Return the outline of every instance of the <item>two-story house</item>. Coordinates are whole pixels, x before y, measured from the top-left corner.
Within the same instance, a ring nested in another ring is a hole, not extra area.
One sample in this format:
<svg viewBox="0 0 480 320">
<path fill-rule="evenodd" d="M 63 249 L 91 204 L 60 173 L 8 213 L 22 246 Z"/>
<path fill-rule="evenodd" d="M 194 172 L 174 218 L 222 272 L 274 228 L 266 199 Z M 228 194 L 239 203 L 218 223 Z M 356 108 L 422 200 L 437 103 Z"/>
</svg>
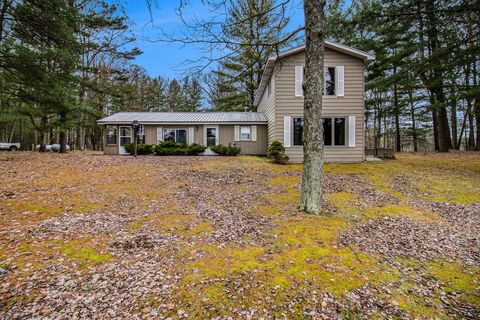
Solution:
<svg viewBox="0 0 480 320">
<path fill-rule="evenodd" d="M 305 60 L 303 45 L 283 52 L 268 59 L 254 102 L 258 112 L 127 112 L 117 113 L 98 121 L 99 124 L 106 125 L 104 145 L 104 154 L 125 154 L 123 146 L 133 141 L 132 122 L 136 120 L 141 124 L 139 135 L 140 143 L 153 144 L 163 141 L 175 141 L 181 143 L 198 143 L 208 147 L 219 144 L 240 146 L 242 154 L 265 155 L 270 142 L 277 140 L 283 143 L 291 162 L 302 162 L 303 158 L 302 136 L 303 128 L 303 72 Z M 323 122 L 325 145 L 324 157 L 326 162 L 358 162 L 364 160 L 364 65 L 375 58 L 371 54 L 327 40 L 325 46 L 325 86 L 323 100 Z"/>
<path fill-rule="evenodd" d="M 356 162 L 364 160 L 364 65 L 375 58 L 371 54 L 330 41 L 326 41 L 324 60 L 325 72 L 324 91 L 322 109 L 325 148 L 324 153 L 325 162 Z M 254 103 L 258 111 L 264 113 L 268 122 L 268 143 L 277 140 L 283 142 L 291 162 L 301 162 L 303 158 L 302 136 L 303 128 L 303 73 L 305 62 L 305 49 L 303 45 L 281 53 L 268 59 L 257 93 Z"/>
</svg>

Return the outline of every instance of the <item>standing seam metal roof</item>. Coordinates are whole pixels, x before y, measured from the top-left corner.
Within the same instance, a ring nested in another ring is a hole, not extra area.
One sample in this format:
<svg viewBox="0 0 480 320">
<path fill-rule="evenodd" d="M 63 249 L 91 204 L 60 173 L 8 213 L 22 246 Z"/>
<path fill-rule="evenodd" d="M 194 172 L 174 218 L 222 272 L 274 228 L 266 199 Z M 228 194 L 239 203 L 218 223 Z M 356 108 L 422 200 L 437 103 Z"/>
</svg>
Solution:
<svg viewBox="0 0 480 320">
<path fill-rule="evenodd" d="M 117 123 L 130 123 L 135 120 L 139 121 L 141 123 L 221 123 L 249 122 L 262 123 L 266 123 L 267 120 L 263 113 L 255 112 L 120 112 L 96 121 L 100 124 Z"/>
</svg>

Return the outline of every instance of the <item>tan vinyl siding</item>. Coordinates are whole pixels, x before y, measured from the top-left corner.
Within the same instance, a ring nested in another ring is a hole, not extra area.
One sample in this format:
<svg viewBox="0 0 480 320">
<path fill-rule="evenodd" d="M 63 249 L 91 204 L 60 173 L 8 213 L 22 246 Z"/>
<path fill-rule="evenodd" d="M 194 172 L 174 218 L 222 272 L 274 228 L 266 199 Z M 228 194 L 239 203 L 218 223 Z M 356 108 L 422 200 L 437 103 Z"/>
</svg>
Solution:
<svg viewBox="0 0 480 320">
<path fill-rule="evenodd" d="M 109 155 L 114 155 L 119 154 L 119 149 L 118 145 L 105 145 L 103 149 L 104 154 Z"/>
<path fill-rule="evenodd" d="M 345 147 L 325 147 L 324 158 L 326 162 L 356 162 L 363 161 L 364 157 L 364 132 L 363 128 L 364 116 L 364 97 L 363 64 L 362 60 L 333 50 L 327 49 L 325 53 L 325 66 L 331 66 L 344 65 L 344 97 L 323 97 L 323 117 L 347 117 L 347 139 Z M 303 97 L 295 97 L 295 79 L 294 72 L 295 66 L 304 65 L 304 51 L 284 59 L 276 65 L 275 96 L 276 111 L 275 114 L 275 136 L 272 138 L 283 142 L 284 116 L 299 117 L 303 117 Z M 354 148 L 348 148 L 348 116 L 355 116 L 356 130 L 355 131 L 356 143 Z M 292 162 L 303 162 L 303 148 L 293 146 L 286 151 Z"/>
<path fill-rule="evenodd" d="M 271 88 L 270 95 L 268 95 L 268 84 L 264 91 L 261 99 L 258 105 L 257 110 L 259 112 L 263 112 L 267 118 L 268 124 L 268 145 L 275 139 L 275 131 L 276 127 L 275 118 L 275 99 L 276 91 L 275 76 L 270 77 L 271 84 Z"/>
<path fill-rule="evenodd" d="M 115 144 L 107 144 L 107 127 L 109 126 L 104 126 L 104 128 L 103 132 L 104 132 L 103 136 L 104 146 L 103 148 L 104 154 L 111 155 L 119 154 L 119 148 L 118 144 L 119 138 L 118 126 L 116 126 L 117 128 L 117 140 Z"/>
<path fill-rule="evenodd" d="M 220 134 L 219 139 L 219 143 L 223 145 L 228 145 L 237 146 L 241 148 L 241 154 L 258 155 L 265 155 L 267 148 L 267 125 L 257 125 L 257 141 L 234 141 L 234 125 L 220 125 L 219 128 Z"/>
</svg>

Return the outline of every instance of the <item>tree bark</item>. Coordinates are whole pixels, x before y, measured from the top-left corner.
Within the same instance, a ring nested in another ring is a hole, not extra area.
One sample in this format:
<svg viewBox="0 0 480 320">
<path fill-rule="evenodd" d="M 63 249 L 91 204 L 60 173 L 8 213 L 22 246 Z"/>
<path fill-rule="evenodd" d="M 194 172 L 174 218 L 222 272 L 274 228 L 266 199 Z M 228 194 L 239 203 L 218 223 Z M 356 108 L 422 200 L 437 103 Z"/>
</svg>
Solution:
<svg viewBox="0 0 480 320">
<path fill-rule="evenodd" d="M 397 81 L 396 76 L 397 72 L 397 68 L 395 64 L 393 67 L 393 72 L 395 79 L 393 86 L 394 88 L 394 100 L 395 120 L 396 140 L 396 152 L 401 152 L 401 143 L 400 124 L 400 119 L 399 121 L 400 113 L 400 108 L 398 98 Z"/>
<path fill-rule="evenodd" d="M 471 151 L 475 149 L 474 125 L 474 121 L 472 109 L 472 98 L 467 94 L 466 98 L 467 106 L 468 125 L 469 129 L 468 140 L 466 135 L 467 142 L 466 149 L 467 150 Z M 470 77 L 471 73 L 470 66 L 469 62 L 466 66 L 465 75 L 465 88 L 468 93 L 470 91 Z"/>
<path fill-rule="evenodd" d="M 323 91 L 324 69 L 325 25 L 324 18 L 325 0 L 304 0 L 305 30 L 306 43 L 305 48 L 305 79 L 303 87 L 304 93 L 304 126 L 303 135 L 304 155 L 302 183 L 302 191 L 300 205 L 300 209 L 308 213 L 317 214 L 321 212 L 323 203 L 322 195 L 323 193 L 323 151 L 324 147 L 323 136 L 322 115 L 322 97 Z"/>
<path fill-rule="evenodd" d="M 475 118 L 476 128 L 476 136 L 475 151 L 480 151 L 480 101 L 478 95 L 474 97 L 474 100 L 473 105 Z M 472 68 L 473 78 L 473 86 L 476 87 L 478 86 L 477 69 L 477 61 L 474 61 L 473 64 Z"/>
<path fill-rule="evenodd" d="M 410 103 L 410 108 L 412 124 L 412 135 L 414 152 L 418 152 L 418 143 L 417 138 L 416 125 L 415 110 L 413 97 L 412 93 L 412 89 L 409 89 L 408 92 Z"/>
<path fill-rule="evenodd" d="M 67 146 L 67 141 L 66 130 L 64 127 L 60 127 L 59 130 L 59 142 L 60 146 L 59 153 L 66 153 L 67 151 L 66 144 Z M 63 112 L 59 114 L 60 120 L 60 124 L 63 126 L 66 120 L 67 116 L 67 114 Z"/>
<path fill-rule="evenodd" d="M 48 121 L 46 116 L 43 116 L 41 119 L 41 124 L 40 141 L 40 145 L 39 152 L 46 152 L 47 130 L 47 121 Z"/>
<path fill-rule="evenodd" d="M 457 110 L 456 105 L 457 101 L 452 94 L 451 103 L 451 128 L 452 142 L 452 146 L 454 149 L 458 149 L 457 141 L 458 137 L 457 132 Z"/>
<path fill-rule="evenodd" d="M 469 111 L 468 110 L 464 112 L 464 115 L 462 124 L 460 132 L 458 139 L 458 140 L 457 144 L 459 151 L 461 147 L 461 143 L 463 135 L 463 134 L 465 130 L 466 125 L 467 117 Z"/>
<path fill-rule="evenodd" d="M 444 90 L 443 85 L 443 73 L 441 69 L 441 65 L 430 63 L 432 70 L 432 79 L 429 79 L 427 85 L 435 99 L 436 104 L 432 107 L 436 110 L 436 121 L 438 136 L 438 151 L 443 152 L 447 152 L 451 147 L 451 142 L 448 118 L 446 107 Z M 427 22 L 428 24 L 427 33 L 431 50 L 431 55 L 435 55 L 440 49 L 439 44 L 437 25 L 437 20 L 435 14 L 435 0 L 426 0 Z"/>
</svg>

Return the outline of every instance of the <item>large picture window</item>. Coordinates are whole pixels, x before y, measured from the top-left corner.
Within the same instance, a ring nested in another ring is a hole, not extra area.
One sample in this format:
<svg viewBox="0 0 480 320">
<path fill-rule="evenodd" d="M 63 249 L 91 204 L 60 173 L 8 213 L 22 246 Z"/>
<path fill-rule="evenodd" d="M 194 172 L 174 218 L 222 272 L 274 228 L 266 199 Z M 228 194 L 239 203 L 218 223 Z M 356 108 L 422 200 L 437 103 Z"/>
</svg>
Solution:
<svg viewBox="0 0 480 320">
<path fill-rule="evenodd" d="M 187 130 L 185 129 L 179 129 L 171 128 L 173 129 L 168 128 L 163 130 L 163 141 L 173 141 L 177 143 L 187 144 Z"/>
<path fill-rule="evenodd" d="M 327 67 L 326 69 L 325 67 L 324 88 L 324 95 L 329 96 L 335 96 L 335 67 Z"/>
<path fill-rule="evenodd" d="M 346 146 L 346 118 L 342 118 L 324 118 L 322 119 L 324 134 L 324 146 Z M 303 118 L 293 118 L 293 146 L 303 146 L 303 137 L 302 139 L 303 132 L 304 122 Z"/>
<path fill-rule="evenodd" d="M 107 125 L 107 139 L 106 143 L 109 144 L 117 144 L 117 126 L 113 126 L 109 125 L 108 127 Z"/>
</svg>

